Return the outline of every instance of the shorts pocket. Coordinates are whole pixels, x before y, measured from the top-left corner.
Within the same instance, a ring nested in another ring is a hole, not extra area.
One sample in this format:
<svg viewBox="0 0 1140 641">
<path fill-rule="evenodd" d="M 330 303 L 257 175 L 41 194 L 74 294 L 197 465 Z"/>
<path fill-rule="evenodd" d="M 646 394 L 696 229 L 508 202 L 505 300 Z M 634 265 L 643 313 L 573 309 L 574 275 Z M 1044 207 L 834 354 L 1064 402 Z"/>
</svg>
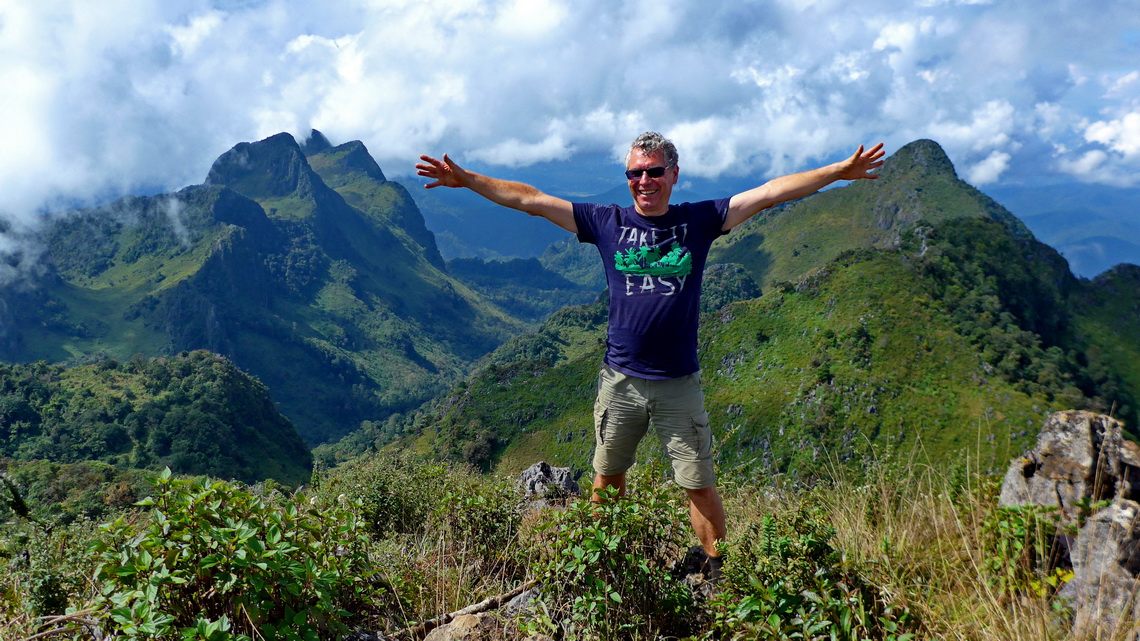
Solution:
<svg viewBox="0 0 1140 641">
<path fill-rule="evenodd" d="M 600 445 L 605 443 L 606 437 L 606 425 L 608 417 L 608 409 L 604 404 L 599 401 L 595 401 L 594 408 L 594 421 L 596 441 Z"/>
<path fill-rule="evenodd" d="M 698 412 L 693 414 L 692 419 L 693 429 L 696 436 L 696 453 L 699 459 L 704 459 L 710 457 L 713 443 L 710 424 L 710 419 L 706 410 L 703 409 Z"/>
</svg>

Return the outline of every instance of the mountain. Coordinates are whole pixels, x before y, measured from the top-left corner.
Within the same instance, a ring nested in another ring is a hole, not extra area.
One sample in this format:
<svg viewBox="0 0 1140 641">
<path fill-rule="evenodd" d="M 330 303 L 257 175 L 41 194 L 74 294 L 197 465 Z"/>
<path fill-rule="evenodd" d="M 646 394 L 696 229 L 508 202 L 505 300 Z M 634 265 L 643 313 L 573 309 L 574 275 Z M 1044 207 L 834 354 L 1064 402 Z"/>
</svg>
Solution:
<svg viewBox="0 0 1140 641">
<path fill-rule="evenodd" d="M 918 140 L 900 148 L 880 170 L 878 179 L 859 181 L 819 193 L 763 212 L 732 231 L 710 254 L 710 261 L 742 263 L 765 289 L 777 282 L 791 280 L 830 261 L 846 250 L 870 247 L 892 247 L 901 242 L 903 233 L 909 233 L 920 219 L 931 225 L 957 217 L 977 217 L 1000 221 L 1017 237 L 1031 237 L 1029 230 L 1010 213 L 990 198 L 958 178 L 951 162 L 939 145 L 931 140 Z"/>
<path fill-rule="evenodd" d="M 123 468 L 160 470 L 166 466 L 181 474 L 204 474 L 251 483 L 271 478 L 294 487 L 308 482 L 312 464 L 309 450 L 289 421 L 278 411 L 264 386 L 219 356 L 202 350 L 158 359 L 103 360 L 87 365 L 69 368 L 48 364 L 0 365 L 0 420 L 5 426 L 5 438 L 0 443 L 0 459 L 65 463 L 99 461 Z"/>
<path fill-rule="evenodd" d="M 107 206 L 71 212 L 45 227 L 43 273 L 0 289 L 0 357 L 8 361 L 80 362 L 98 354 L 125 361 L 135 354 L 158 357 L 201 348 L 223 355 L 260 379 L 306 441 L 314 444 L 341 437 L 364 421 L 415 408 L 464 374 L 471 363 L 526 326 L 448 274 L 435 242 L 405 189 L 386 178 L 363 145 L 356 141 L 334 147 L 316 131 L 303 148 L 287 133 L 236 146 L 215 161 L 204 183 L 172 194 L 125 198 Z"/>
<path fill-rule="evenodd" d="M 1038 238 L 1056 248 L 1066 257 L 1074 273 L 1090 279 L 1120 263 L 1140 264 L 1140 213 L 1135 205 L 1140 199 L 1140 189 L 1084 185 L 1074 184 L 1030 187 L 1020 186 L 999 187 L 992 190 L 992 195 L 1025 222 Z"/>
<path fill-rule="evenodd" d="M 746 291 L 706 307 L 700 335 L 700 355 L 707 402 L 719 443 L 718 462 L 758 474 L 808 474 L 830 461 L 859 460 L 866 456 L 917 456 L 952 467 L 968 453 L 974 465 L 999 468 L 1030 443 L 1048 410 L 1085 407 L 1122 416 L 1134 431 L 1140 390 L 1140 284 L 1135 267 L 1122 267 L 1091 283 L 1074 277 L 1060 253 L 1037 241 L 1023 224 L 994 201 L 959 179 L 938 144 L 919 140 L 890 156 L 878 179 L 829 190 L 766 212 L 721 241 L 709 261 L 731 262 L 763 287 L 763 295 Z M 537 460 L 589 469 L 593 392 L 604 345 L 606 309 L 598 303 L 559 311 L 535 333 L 513 339 L 492 353 L 466 381 L 400 424 L 379 425 L 318 456 L 339 456 L 393 439 L 399 445 L 513 473 Z M 710 281 L 708 293 L 723 289 Z"/>
</svg>

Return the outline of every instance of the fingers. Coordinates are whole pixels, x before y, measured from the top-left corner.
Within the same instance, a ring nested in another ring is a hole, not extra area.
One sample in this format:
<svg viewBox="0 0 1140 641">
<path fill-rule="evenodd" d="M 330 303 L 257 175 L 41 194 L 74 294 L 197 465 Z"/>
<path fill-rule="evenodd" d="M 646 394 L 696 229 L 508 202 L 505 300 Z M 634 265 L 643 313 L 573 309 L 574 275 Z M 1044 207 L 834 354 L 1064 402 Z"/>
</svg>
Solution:
<svg viewBox="0 0 1140 641">
<path fill-rule="evenodd" d="M 455 175 L 455 170 L 459 168 L 452 162 L 449 156 L 445 153 L 442 160 L 437 159 L 427 155 L 420 155 L 421 163 L 416 164 L 417 175 L 434 180 L 423 186 L 427 189 L 443 186 L 453 187 L 458 185 Z"/>
<path fill-rule="evenodd" d="M 439 171 L 442 167 L 443 163 L 436 159 L 426 155 L 421 155 L 420 159 L 425 162 L 415 164 L 415 167 L 420 174 L 421 175 L 427 175 L 423 172 Z"/>
</svg>

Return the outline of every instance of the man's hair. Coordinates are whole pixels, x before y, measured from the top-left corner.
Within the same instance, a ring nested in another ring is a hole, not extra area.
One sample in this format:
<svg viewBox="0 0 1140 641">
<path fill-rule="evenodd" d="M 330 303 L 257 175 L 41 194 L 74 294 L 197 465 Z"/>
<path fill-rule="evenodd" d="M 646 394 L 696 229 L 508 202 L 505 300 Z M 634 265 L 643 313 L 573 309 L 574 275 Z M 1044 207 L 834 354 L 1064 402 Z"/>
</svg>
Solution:
<svg viewBox="0 0 1140 641">
<path fill-rule="evenodd" d="M 645 132 L 636 137 L 630 147 L 625 159 L 627 166 L 633 150 L 640 149 L 644 154 L 649 155 L 659 150 L 663 151 L 664 159 L 667 166 L 676 166 L 678 162 L 679 158 L 677 150 L 674 144 L 659 133 L 655 132 Z"/>
</svg>

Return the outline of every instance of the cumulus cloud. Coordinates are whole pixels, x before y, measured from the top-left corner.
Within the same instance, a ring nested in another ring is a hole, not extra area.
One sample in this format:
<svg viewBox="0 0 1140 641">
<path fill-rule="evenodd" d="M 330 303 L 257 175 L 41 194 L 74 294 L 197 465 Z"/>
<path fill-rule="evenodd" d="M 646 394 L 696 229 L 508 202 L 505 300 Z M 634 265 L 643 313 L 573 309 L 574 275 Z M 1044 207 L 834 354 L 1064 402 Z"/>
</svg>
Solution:
<svg viewBox="0 0 1140 641">
<path fill-rule="evenodd" d="M 975 185 L 979 186 L 996 182 L 1009 166 L 1011 155 L 1000 151 L 993 151 L 986 159 L 970 167 L 967 174 L 967 181 Z"/>
<path fill-rule="evenodd" d="M 617 160 L 632 137 L 646 128 L 664 132 L 680 144 L 686 175 L 767 177 L 847 155 L 859 144 L 885 140 L 890 149 L 920 137 L 939 140 L 967 177 L 980 184 L 1057 173 L 1115 185 L 1140 172 L 1140 80 L 1128 34 L 1140 31 L 1140 14 L 1125 0 L 1109 0 L 1093 12 L 1078 4 L 1035 0 L 928 0 L 856 7 L 839 0 L 706 3 L 695 0 L 465 0 L 443 3 L 408 0 L 354 0 L 333 4 L 282 0 L 103 0 L 56 0 L 32 3 L 0 2 L 0 119 L 7 125 L 6 152 L 0 156 L 0 212 L 26 218 L 36 210 L 131 192 L 169 190 L 202 181 L 213 159 L 236 143 L 288 131 L 301 138 L 314 126 L 336 141 L 362 139 L 390 176 L 408 175 L 419 153 L 441 153 L 507 167 L 605 152 Z"/>
</svg>

